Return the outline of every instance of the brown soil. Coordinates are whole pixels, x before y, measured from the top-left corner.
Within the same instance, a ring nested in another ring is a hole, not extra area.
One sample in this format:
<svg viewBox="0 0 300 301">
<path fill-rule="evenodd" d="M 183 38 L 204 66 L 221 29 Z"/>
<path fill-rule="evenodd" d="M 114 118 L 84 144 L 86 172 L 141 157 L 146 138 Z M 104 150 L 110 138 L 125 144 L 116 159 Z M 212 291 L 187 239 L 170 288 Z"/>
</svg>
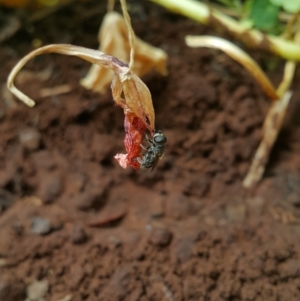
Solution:
<svg viewBox="0 0 300 301">
<path fill-rule="evenodd" d="M 168 145 L 163 159 L 152 173 L 148 171 L 123 170 L 112 157 L 124 149 L 123 142 L 124 135 L 122 110 L 114 106 L 110 92 L 105 95 L 98 95 L 82 88 L 78 83 L 90 65 L 75 58 L 52 55 L 41 56 L 26 66 L 35 76 L 26 77 L 18 87 L 37 101 L 37 106 L 31 109 L 11 98 L 3 91 L 1 95 L 0 130 L 0 300 L 19 301 L 38 293 L 38 284 L 44 288 L 39 300 L 53 301 L 62 300 L 82 301 L 145 300 L 267 301 L 300 300 L 300 196 L 300 156 L 300 129 L 296 117 L 300 94 L 296 86 L 285 126 L 273 152 L 263 181 L 252 191 L 243 189 L 241 183 L 260 140 L 262 123 L 270 104 L 259 87 L 241 67 L 220 52 L 204 49 L 190 49 L 184 45 L 183 37 L 187 34 L 213 34 L 199 24 L 167 12 L 148 2 L 131 2 L 131 16 L 137 35 L 151 44 L 161 47 L 169 53 L 169 75 L 165 78 L 153 73 L 144 78 L 152 93 L 156 112 L 156 126 L 168 136 Z M 8 73 L 19 58 L 32 49 L 32 39 L 39 38 L 44 43 L 69 43 L 95 48 L 98 28 L 105 11 L 105 4 L 95 0 L 76 3 L 25 27 L 4 43 L 0 50 L 1 71 L 0 76 L 1 85 L 5 83 Z M 41 98 L 38 93 L 42 88 L 58 86 L 62 84 L 71 84 L 71 92 L 53 97 Z M 44 81 L 36 75 L 51 66 L 53 71 L 50 79 Z M 269 72 L 275 84 L 280 80 L 282 67 L 280 62 L 275 72 Z M 262 64 L 268 61 L 255 53 Z M 300 82 L 298 73 L 295 82 Z"/>
</svg>

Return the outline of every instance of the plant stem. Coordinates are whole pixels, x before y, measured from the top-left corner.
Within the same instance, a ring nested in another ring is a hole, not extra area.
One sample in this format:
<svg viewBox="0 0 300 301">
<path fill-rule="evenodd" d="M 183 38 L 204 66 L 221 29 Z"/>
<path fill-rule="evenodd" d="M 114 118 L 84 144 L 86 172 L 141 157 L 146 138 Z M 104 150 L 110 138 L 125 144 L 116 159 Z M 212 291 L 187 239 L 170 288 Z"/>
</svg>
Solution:
<svg viewBox="0 0 300 301">
<path fill-rule="evenodd" d="M 201 2 L 192 0 L 150 0 L 176 13 L 178 13 L 197 21 L 206 25 L 224 29 L 238 39 L 244 42 L 247 46 L 271 52 L 284 58 L 289 60 L 300 61 L 300 46 L 293 42 L 271 35 L 266 35 L 259 31 L 254 29 L 249 29 L 242 26 L 242 24 L 230 17 L 216 10 L 212 9 L 207 5 Z"/>
<path fill-rule="evenodd" d="M 114 10 L 115 0 L 108 0 L 107 9 L 108 12 L 110 12 Z"/>
<path fill-rule="evenodd" d="M 243 187 L 249 188 L 253 186 L 258 183 L 261 179 L 264 173 L 267 162 L 268 162 L 270 153 L 281 129 L 282 125 L 290 99 L 292 95 L 291 91 L 287 91 L 279 101 L 273 103 L 265 119 L 263 126 L 263 137 L 261 142 L 258 148 L 255 153 L 254 157 L 249 170 L 243 182 Z"/>
<path fill-rule="evenodd" d="M 289 90 L 292 84 L 294 76 L 296 69 L 296 61 L 287 61 L 285 65 L 284 71 L 283 78 L 280 84 L 277 89 L 277 93 L 281 99 L 274 103 L 272 105 L 265 119 L 263 127 L 263 137 L 261 142 L 255 154 L 249 170 L 243 182 L 243 186 L 247 188 L 251 187 L 258 183 L 261 179 L 265 170 L 266 165 L 269 159 L 269 156 L 274 144 L 281 129 L 285 114 L 292 94 Z M 295 43 L 300 44 L 300 32 L 296 32 L 294 39 Z"/>
<path fill-rule="evenodd" d="M 273 100 L 278 100 L 279 98 L 273 85 L 270 81 L 267 76 L 260 67 L 248 54 L 238 47 L 232 43 L 224 39 L 218 37 L 210 36 L 186 36 L 185 38 L 186 44 L 190 47 L 206 47 L 218 49 L 224 51 L 226 54 L 239 63 L 250 73 L 269 97 Z"/>
<path fill-rule="evenodd" d="M 78 46 L 66 44 L 52 44 L 37 49 L 31 52 L 21 59 L 15 66 L 10 73 L 7 80 L 7 86 L 11 93 L 21 100 L 30 107 L 32 107 L 35 105 L 35 101 L 16 88 L 14 84 L 14 80 L 18 73 L 25 65 L 29 61 L 35 57 L 42 54 L 49 53 L 55 53 L 72 56 L 76 56 L 89 62 L 95 64 L 100 65 L 104 67 L 112 70 L 118 74 L 126 72 L 128 69 L 128 65 L 120 61 L 116 58 L 105 54 L 97 50 L 90 49 Z"/>
<path fill-rule="evenodd" d="M 125 22 L 127 27 L 129 43 L 130 45 L 130 53 L 129 70 L 132 71 L 133 69 L 134 64 L 135 46 L 135 35 L 131 25 L 131 20 L 129 15 L 128 12 L 126 4 L 126 0 L 120 0 L 122 8 L 122 10 Z"/>
</svg>

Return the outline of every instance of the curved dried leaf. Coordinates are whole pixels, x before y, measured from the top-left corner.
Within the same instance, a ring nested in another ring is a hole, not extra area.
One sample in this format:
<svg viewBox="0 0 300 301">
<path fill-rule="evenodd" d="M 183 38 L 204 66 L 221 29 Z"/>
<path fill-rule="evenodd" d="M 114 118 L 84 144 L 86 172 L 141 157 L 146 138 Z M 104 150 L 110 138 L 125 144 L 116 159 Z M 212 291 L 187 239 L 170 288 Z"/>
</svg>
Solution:
<svg viewBox="0 0 300 301">
<path fill-rule="evenodd" d="M 155 117 L 151 94 L 148 88 L 139 77 L 132 73 L 128 73 L 124 75 L 120 73 L 120 80 L 122 84 L 124 96 L 126 101 L 126 104 L 131 111 L 138 117 L 142 120 L 151 133 L 153 133 L 155 128 Z"/>
<path fill-rule="evenodd" d="M 127 63 L 129 62 L 130 52 L 130 47 L 128 39 L 128 34 L 126 28 L 126 24 L 123 16 L 116 12 L 112 11 L 107 13 L 104 18 L 99 33 L 98 38 L 100 45 L 99 50 L 103 52 L 114 56 Z M 166 52 L 159 48 L 151 46 L 151 45 L 137 38 L 135 39 L 135 51 L 133 72 L 138 76 L 141 77 L 152 69 L 155 69 L 163 75 L 167 75 L 167 70 L 166 66 L 167 62 L 167 56 Z M 93 65 L 90 69 L 87 74 L 80 82 L 84 87 L 103 94 L 112 80 L 113 74 L 101 66 Z"/>
<path fill-rule="evenodd" d="M 210 36 L 185 36 L 186 44 L 190 47 L 204 47 L 215 48 L 223 51 L 229 56 L 238 62 L 254 77 L 261 87 L 269 97 L 273 100 L 278 100 L 279 98 L 274 87 L 268 78 L 255 61 L 245 52 L 241 49 L 230 42 L 224 39 L 216 37 Z"/>
<path fill-rule="evenodd" d="M 112 70 L 116 73 L 124 73 L 128 70 L 128 66 L 114 57 L 101 52 L 97 50 L 94 50 L 78 46 L 65 44 L 52 44 L 37 49 L 31 52 L 21 59 L 13 69 L 10 73 L 7 82 L 7 87 L 12 93 L 26 104 L 31 107 L 35 105 L 35 101 L 16 88 L 14 84 L 14 80 L 19 71 L 24 67 L 26 63 L 35 57 L 42 54 L 49 53 L 55 53 L 67 55 L 72 56 L 76 56 L 92 63 L 101 65 Z"/>
</svg>

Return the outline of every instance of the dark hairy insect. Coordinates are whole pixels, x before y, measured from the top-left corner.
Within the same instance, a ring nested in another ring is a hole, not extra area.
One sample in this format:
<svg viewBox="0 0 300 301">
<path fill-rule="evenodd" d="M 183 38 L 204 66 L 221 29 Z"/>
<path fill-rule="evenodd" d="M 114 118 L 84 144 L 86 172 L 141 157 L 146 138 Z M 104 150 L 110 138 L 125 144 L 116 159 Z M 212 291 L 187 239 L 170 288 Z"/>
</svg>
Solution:
<svg viewBox="0 0 300 301">
<path fill-rule="evenodd" d="M 142 157 L 136 159 L 139 162 L 142 169 L 146 169 L 151 168 L 151 172 L 154 169 L 159 159 L 163 156 L 167 140 L 166 136 L 160 131 L 156 132 L 153 137 L 151 141 L 147 136 L 147 140 L 150 145 L 150 146 L 146 148 L 142 145 L 141 144 L 142 148 L 146 151 L 140 156 Z"/>
</svg>

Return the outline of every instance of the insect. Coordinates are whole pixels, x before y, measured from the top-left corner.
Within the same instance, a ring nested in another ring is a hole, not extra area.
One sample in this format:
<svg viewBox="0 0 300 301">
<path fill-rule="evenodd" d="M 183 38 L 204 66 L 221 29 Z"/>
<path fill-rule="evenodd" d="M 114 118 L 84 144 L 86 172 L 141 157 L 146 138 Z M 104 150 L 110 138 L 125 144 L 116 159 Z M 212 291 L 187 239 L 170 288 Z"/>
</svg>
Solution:
<svg viewBox="0 0 300 301">
<path fill-rule="evenodd" d="M 145 151 L 141 156 L 141 158 L 137 158 L 137 160 L 140 164 L 142 169 L 146 169 L 151 168 L 151 171 L 153 171 L 159 159 L 163 156 L 167 140 L 166 136 L 160 131 L 158 131 L 158 132 L 154 134 L 153 138 L 151 141 L 146 135 L 146 139 L 149 144 L 151 145 L 147 147 L 147 148 L 142 145 L 141 146 Z"/>
</svg>

